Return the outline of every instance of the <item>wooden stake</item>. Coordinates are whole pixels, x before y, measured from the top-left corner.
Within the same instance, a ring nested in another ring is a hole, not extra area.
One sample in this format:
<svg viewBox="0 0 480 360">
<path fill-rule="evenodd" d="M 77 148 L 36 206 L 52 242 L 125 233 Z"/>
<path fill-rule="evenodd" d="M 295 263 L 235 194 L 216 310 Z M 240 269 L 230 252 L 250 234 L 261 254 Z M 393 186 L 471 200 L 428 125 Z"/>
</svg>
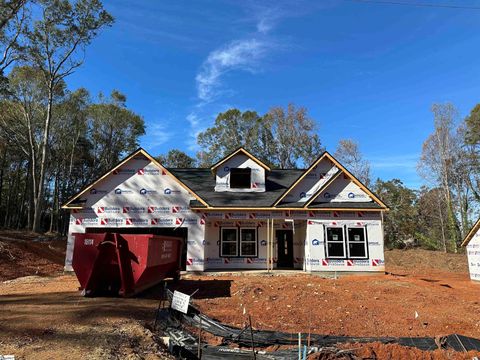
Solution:
<svg viewBox="0 0 480 360">
<path fill-rule="evenodd" d="M 254 360 L 256 360 L 256 355 L 254 343 L 253 332 L 251 318 L 250 314 L 249 316 L 249 324 L 251 336 L 251 340 L 253 355 Z"/>
<path fill-rule="evenodd" d="M 198 359 L 201 359 L 201 342 L 202 326 L 202 320 L 200 316 L 199 330 L 198 339 L 198 344 L 197 355 Z"/>
<path fill-rule="evenodd" d="M 307 345 L 308 349 L 310 347 L 311 337 L 311 317 L 309 317 L 309 329 L 307 341 Z"/>
<path fill-rule="evenodd" d="M 154 325 L 153 324 L 153 329 L 156 330 L 157 321 L 160 309 L 164 307 L 166 299 L 166 289 L 167 285 L 165 281 L 160 301 L 159 302 L 155 316 Z"/>
<path fill-rule="evenodd" d="M 301 354 L 302 356 L 301 347 L 301 334 L 299 331 L 298 336 L 298 360 L 301 360 Z"/>
</svg>

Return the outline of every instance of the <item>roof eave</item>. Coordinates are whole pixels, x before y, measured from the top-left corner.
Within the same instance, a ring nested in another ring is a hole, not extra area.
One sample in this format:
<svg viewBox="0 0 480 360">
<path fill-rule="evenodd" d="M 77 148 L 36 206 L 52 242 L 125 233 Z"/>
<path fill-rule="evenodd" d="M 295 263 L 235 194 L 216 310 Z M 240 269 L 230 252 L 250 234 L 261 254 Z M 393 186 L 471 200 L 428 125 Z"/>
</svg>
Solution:
<svg viewBox="0 0 480 360">
<path fill-rule="evenodd" d="M 462 247 L 466 247 L 473 237 L 480 229 L 480 217 L 475 224 L 473 226 L 465 237 L 461 245 Z"/>
</svg>

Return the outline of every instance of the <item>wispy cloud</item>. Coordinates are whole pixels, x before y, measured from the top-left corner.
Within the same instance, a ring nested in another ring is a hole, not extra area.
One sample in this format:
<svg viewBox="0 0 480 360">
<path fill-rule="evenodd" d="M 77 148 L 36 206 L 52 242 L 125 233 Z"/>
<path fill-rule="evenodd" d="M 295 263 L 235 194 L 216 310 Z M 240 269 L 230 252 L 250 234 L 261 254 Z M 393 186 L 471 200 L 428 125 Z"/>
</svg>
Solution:
<svg viewBox="0 0 480 360">
<path fill-rule="evenodd" d="M 210 102 L 215 99 L 219 93 L 219 88 L 221 84 L 221 78 L 225 73 L 235 70 L 241 70 L 251 72 L 255 72 L 259 60 L 264 57 L 269 46 L 266 41 L 253 38 L 250 39 L 236 40 L 219 49 L 212 51 L 208 56 L 196 77 L 198 97 L 202 102 Z"/>
<path fill-rule="evenodd" d="M 275 39 L 269 34 L 281 17 L 281 11 L 274 7 L 260 7 L 253 4 L 249 9 L 250 19 L 255 23 L 255 31 L 250 32 L 243 38 L 233 40 L 211 51 L 201 65 L 195 78 L 197 91 L 197 101 L 192 110 L 186 118 L 191 128 L 190 135 L 187 141 L 189 150 L 193 151 L 199 149 L 196 141 L 198 134 L 206 129 L 211 123 L 215 116 L 211 111 L 215 110 L 226 111 L 226 104 L 217 104 L 220 98 L 231 91 L 225 84 L 225 75 L 237 71 L 247 72 L 252 74 L 262 70 L 262 61 L 277 47 Z"/>
<path fill-rule="evenodd" d="M 191 129 L 190 133 L 189 131 L 189 136 L 187 140 L 187 146 L 189 151 L 193 151 L 197 150 L 197 137 L 199 133 L 203 130 L 201 126 L 201 121 L 200 123 L 199 115 L 197 111 L 192 111 L 192 112 L 188 114 L 186 118 L 190 125 Z"/>
<path fill-rule="evenodd" d="M 417 171 L 417 165 L 420 154 L 418 153 L 408 153 L 401 155 L 387 155 L 367 157 L 370 162 L 374 178 L 377 177 L 384 180 L 395 179 L 393 178 L 400 179 L 406 187 L 413 189 L 420 189 L 424 182 Z"/>
<path fill-rule="evenodd" d="M 188 150 L 193 152 L 198 150 L 197 138 L 198 134 L 204 131 L 209 127 L 211 123 L 219 113 L 224 112 L 233 107 L 232 105 L 227 103 L 215 104 L 211 104 L 207 107 L 202 103 L 198 103 L 194 108 L 187 116 L 186 118 L 190 126 L 189 136 L 186 140 Z"/>
<path fill-rule="evenodd" d="M 416 153 L 411 154 L 397 155 L 389 156 L 373 157 L 369 158 L 372 167 L 376 169 L 386 169 L 401 168 L 403 171 L 408 170 L 406 171 L 417 172 L 417 165 L 420 155 Z"/>
<path fill-rule="evenodd" d="M 173 138 L 174 134 L 173 132 L 167 130 L 168 126 L 163 121 L 158 121 L 148 125 L 148 129 L 147 134 L 142 141 L 142 142 L 146 147 L 148 151 L 154 151 L 162 145 L 166 143 Z"/>
<path fill-rule="evenodd" d="M 258 32 L 262 34 L 265 34 L 271 31 L 278 21 L 284 16 L 285 16 L 284 11 L 277 7 L 259 7 L 257 6 L 254 10 L 255 17 L 257 21 L 256 27 Z"/>
</svg>

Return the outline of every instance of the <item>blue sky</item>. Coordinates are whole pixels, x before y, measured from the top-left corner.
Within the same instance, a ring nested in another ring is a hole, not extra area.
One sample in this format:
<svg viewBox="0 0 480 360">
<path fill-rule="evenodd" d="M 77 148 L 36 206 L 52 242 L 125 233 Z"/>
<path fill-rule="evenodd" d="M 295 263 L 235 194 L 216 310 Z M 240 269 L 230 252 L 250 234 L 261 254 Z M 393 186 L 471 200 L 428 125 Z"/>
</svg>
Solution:
<svg viewBox="0 0 480 360">
<path fill-rule="evenodd" d="M 333 153 L 339 140 L 349 138 L 358 142 L 364 155 L 371 163 L 374 176 L 385 179 L 398 178 L 410 187 L 419 187 L 422 182 L 415 169 L 423 142 L 432 130 L 431 104 L 441 102 L 453 102 L 463 118 L 480 100 L 480 10 L 406 6 L 368 3 L 349 0 L 295 1 L 145 1 L 111 0 L 104 3 L 106 9 L 114 15 L 117 23 L 100 34 L 88 48 L 85 65 L 67 80 L 71 88 L 86 87 L 94 94 L 118 89 L 127 95 L 129 108 L 143 116 L 147 126 L 147 135 L 141 139 L 141 145 L 154 156 L 175 147 L 193 155 L 196 151 L 195 135 L 212 124 L 218 113 L 232 107 L 264 113 L 272 106 L 287 106 L 290 102 L 307 108 L 310 116 L 317 121 L 320 138 L 328 150 Z M 480 6 L 480 0 L 435 0 L 428 3 Z M 427 3 L 422 0 L 398 0 L 407 3 Z"/>
</svg>

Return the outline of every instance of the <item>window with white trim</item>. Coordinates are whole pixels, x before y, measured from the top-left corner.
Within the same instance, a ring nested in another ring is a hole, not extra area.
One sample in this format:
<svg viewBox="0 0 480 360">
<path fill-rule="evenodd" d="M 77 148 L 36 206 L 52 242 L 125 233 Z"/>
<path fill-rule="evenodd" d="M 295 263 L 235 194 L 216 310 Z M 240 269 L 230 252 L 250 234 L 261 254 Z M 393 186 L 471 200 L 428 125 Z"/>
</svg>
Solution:
<svg viewBox="0 0 480 360">
<path fill-rule="evenodd" d="M 256 228 L 240 228 L 240 256 L 246 256 L 257 257 L 257 239 L 256 235 L 257 231 Z"/>
<path fill-rule="evenodd" d="M 347 227 L 347 235 L 348 247 L 347 245 L 348 253 L 348 257 L 354 259 L 367 259 L 367 250 L 366 231 L 366 227 L 357 227 Z"/>
<path fill-rule="evenodd" d="M 221 228 L 221 244 L 220 255 L 226 257 L 234 257 L 238 256 L 238 245 L 237 232 L 238 234 L 237 228 Z"/>
<path fill-rule="evenodd" d="M 343 227 L 326 227 L 326 252 L 327 258 L 336 259 L 334 258 L 342 259 L 346 257 L 345 251 L 344 232 Z"/>
</svg>

